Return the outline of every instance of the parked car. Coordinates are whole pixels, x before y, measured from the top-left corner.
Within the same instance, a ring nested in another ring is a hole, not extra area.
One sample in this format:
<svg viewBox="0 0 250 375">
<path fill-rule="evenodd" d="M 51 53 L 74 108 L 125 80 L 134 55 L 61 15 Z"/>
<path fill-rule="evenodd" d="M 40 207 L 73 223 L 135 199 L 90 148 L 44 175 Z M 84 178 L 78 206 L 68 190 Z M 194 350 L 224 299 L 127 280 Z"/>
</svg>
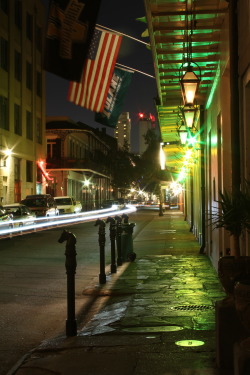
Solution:
<svg viewBox="0 0 250 375">
<path fill-rule="evenodd" d="M 35 213 L 31 211 L 28 207 L 22 204 L 18 203 L 12 203 L 14 204 L 4 205 L 3 207 L 6 213 L 10 215 L 12 215 L 14 224 L 14 226 L 18 226 L 31 225 L 35 223 L 35 219 L 36 217 Z M 16 223 L 14 222 L 17 221 Z"/>
<path fill-rule="evenodd" d="M 13 218 L 11 214 L 6 213 L 6 212 L 2 206 L 0 208 L 0 233 L 2 229 L 6 229 L 13 228 Z"/>
<path fill-rule="evenodd" d="M 57 209 L 58 209 L 60 214 L 74 213 L 78 213 L 82 211 L 82 206 L 80 202 L 75 200 L 73 197 L 69 196 L 60 196 L 58 197 L 54 197 L 54 199 L 57 205 Z"/>
<path fill-rule="evenodd" d="M 106 208 L 121 209 L 125 207 L 125 204 L 115 200 L 106 200 L 104 201 L 103 201 L 101 206 L 102 208 Z"/>
<path fill-rule="evenodd" d="M 57 208 L 56 203 L 53 197 L 49 194 L 39 194 L 35 195 L 27 195 L 26 198 L 21 201 L 21 203 L 27 206 L 31 211 L 35 213 L 36 217 L 46 216 L 46 217 L 58 215 L 59 213 L 58 209 Z"/>
<path fill-rule="evenodd" d="M 114 200 L 106 200 L 102 202 L 101 207 L 104 208 L 111 208 L 114 203 Z"/>
</svg>

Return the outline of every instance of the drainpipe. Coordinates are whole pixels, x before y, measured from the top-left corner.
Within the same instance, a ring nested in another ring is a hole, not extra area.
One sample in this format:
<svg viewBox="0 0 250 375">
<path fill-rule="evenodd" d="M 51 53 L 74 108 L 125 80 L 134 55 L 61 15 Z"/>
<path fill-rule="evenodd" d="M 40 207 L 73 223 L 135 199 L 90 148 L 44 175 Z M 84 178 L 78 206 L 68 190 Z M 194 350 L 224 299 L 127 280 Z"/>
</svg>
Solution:
<svg viewBox="0 0 250 375">
<path fill-rule="evenodd" d="M 200 136 L 200 141 L 201 156 L 200 161 L 201 171 L 200 169 L 201 177 L 201 223 L 202 241 L 199 253 L 203 255 L 205 251 L 206 237 L 205 214 L 205 167 L 204 163 L 205 159 L 205 154 L 204 156 L 205 149 L 204 145 L 205 145 L 204 123 L 204 106 L 200 106 L 200 127 L 201 131 Z"/>
<path fill-rule="evenodd" d="M 231 123 L 231 141 L 232 163 L 232 191 L 238 191 L 240 188 L 240 146 L 239 118 L 239 98 L 238 75 L 238 14 L 237 10 L 238 0 L 229 0 L 229 28 L 230 62 L 230 83 L 231 99 L 230 103 Z"/>
</svg>

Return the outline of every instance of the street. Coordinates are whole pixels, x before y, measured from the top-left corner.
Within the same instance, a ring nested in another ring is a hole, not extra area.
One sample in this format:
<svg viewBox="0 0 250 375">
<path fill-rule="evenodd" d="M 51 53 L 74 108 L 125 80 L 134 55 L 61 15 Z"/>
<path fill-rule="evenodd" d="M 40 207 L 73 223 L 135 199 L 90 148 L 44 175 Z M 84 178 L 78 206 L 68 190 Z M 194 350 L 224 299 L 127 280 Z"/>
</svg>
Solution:
<svg viewBox="0 0 250 375">
<path fill-rule="evenodd" d="M 0 326 L 1 330 L 0 357 L 0 374 L 4 375 L 20 358 L 44 340 L 59 335 L 65 335 L 65 321 L 67 317 L 67 279 L 65 267 L 65 243 L 59 244 L 58 240 L 62 232 L 62 227 L 41 232 L 0 240 L 1 269 L 0 288 Z M 83 295 L 84 288 L 99 284 L 98 278 L 100 269 L 99 258 L 98 227 L 95 227 L 93 222 L 78 224 L 65 228 L 76 235 L 77 266 L 75 278 L 76 316 L 79 325 L 85 320 L 89 320 L 88 308 L 93 305 L 93 296 Z M 139 211 L 129 216 L 129 222 L 135 222 L 134 238 L 156 212 Z M 109 225 L 106 225 L 106 274 L 110 269 L 110 250 Z"/>
</svg>

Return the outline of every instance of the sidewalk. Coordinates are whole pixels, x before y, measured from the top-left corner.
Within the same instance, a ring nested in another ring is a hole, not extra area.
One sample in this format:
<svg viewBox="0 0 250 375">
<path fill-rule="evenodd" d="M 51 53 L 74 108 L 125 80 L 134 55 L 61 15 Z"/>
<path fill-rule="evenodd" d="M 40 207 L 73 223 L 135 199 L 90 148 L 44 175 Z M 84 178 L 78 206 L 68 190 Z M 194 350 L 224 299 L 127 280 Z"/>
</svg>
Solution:
<svg viewBox="0 0 250 375">
<path fill-rule="evenodd" d="M 113 374 L 128 375 L 233 375 L 228 372 L 219 371 L 216 367 L 215 358 L 215 316 L 214 303 L 225 297 L 216 274 L 207 256 L 199 254 L 200 246 L 195 239 L 183 217 L 179 211 L 167 211 L 161 218 L 156 211 L 153 220 L 134 238 L 134 249 L 138 258 L 132 263 L 126 263 L 118 268 L 118 272 L 107 278 L 107 283 L 103 286 L 95 285 L 84 290 L 83 294 L 96 295 L 95 316 L 83 327 L 78 327 L 78 336 L 68 338 L 64 336 L 46 341 L 25 356 L 9 371 L 8 375 L 39 375 L 50 374 L 73 375 L 109 375 Z"/>
</svg>

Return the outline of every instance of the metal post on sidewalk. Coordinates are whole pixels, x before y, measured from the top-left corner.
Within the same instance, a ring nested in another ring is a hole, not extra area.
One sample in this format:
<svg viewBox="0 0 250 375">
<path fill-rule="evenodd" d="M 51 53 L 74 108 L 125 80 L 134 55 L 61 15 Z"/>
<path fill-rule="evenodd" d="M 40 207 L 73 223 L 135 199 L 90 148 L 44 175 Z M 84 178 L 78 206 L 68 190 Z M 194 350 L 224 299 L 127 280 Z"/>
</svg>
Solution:
<svg viewBox="0 0 250 375">
<path fill-rule="evenodd" d="M 108 217 L 106 221 L 106 223 L 110 223 L 110 227 L 109 228 L 110 232 L 111 250 L 111 264 L 110 269 L 111 273 L 115 273 L 117 272 L 116 259 L 116 248 L 115 244 L 116 234 L 116 226 L 115 219 L 111 217 Z"/>
<path fill-rule="evenodd" d="M 128 222 L 129 217 L 128 216 L 127 214 L 122 214 L 122 219 L 123 219 L 125 224 L 129 223 Z"/>
<path fill-rule="evenodd" d="M 117 252 L 117 264 L 118 266 L 122 265 L 122 259 L 121 248 L 121 244 L 122 226 L 122 217 L 117 215 L 115 216 L 116 224 L 116 234 Z"/>
<path fill-rule="evenodd" d="M 121 241 L 121 254 L 122 262 L 132 261 L 136 259 L 136 255 L 133 250 L 133 237 L 132 237 L 135 224 L 136 223 L 129 223 L 128 220 L 129 218 L 127 214 L 123 214 L 122 217 L 123 219 Z"/>
<path fill-rule="evenodd" d="M 77 323 L 75 317 L 75 275 L 77 263 L 76 260 L 76 236 L 72 233 L 66 230 L 64 230 L 58 240 L 59 243 L 62 243 L 67 240 L 66 244 L 65 257 L 66 255 L 65 265 L 67 276 L 67 309 L 66 332 L 66 337 L 73 336 L 77 336 Z"/>
<path fill-rule="evenodd" d="M 161 202 L 159 205 L 159 216 L 164 216 L 163 210 L 163 206 Z"/>
<path fill-rule="evenodd" d="M 99 226 L 99 233 L 98 231 L 99 237 L 100 256 L 100 267 L 99 282 L 100 284 L 104 284 L 106 283 L 105 264 L 105 244 L 106 240 L 105 233 L 105 227 L 106 225 L 104 220 L 97 219 L 95 225 L 96 226 L 100 225 Z"/>
</svg>

